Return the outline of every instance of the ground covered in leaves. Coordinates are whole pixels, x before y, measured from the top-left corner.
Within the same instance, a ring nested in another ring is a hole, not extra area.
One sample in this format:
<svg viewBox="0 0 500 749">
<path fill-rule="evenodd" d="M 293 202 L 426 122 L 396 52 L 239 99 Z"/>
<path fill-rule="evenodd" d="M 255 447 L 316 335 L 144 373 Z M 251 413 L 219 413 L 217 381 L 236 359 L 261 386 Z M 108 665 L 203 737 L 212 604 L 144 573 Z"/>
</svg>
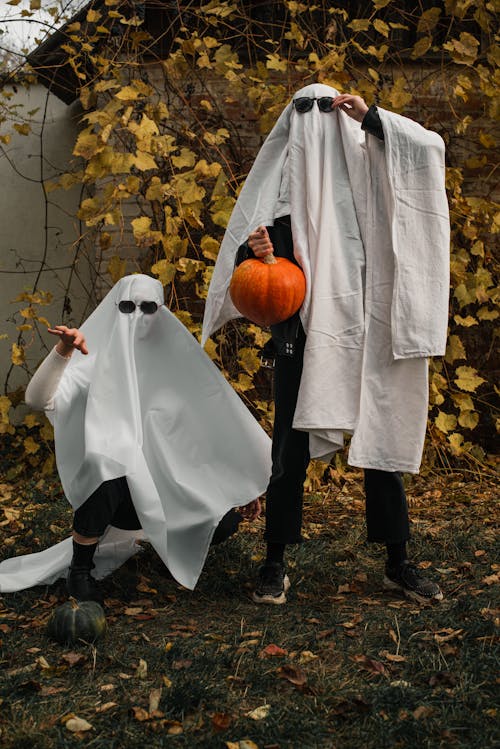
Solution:
<svg viewBox="0 0 500 749">
<path fill-rule="evenodd" d="M 289 575 L 293 584 L 286 607 L 255 606 L 250 599 L 252 582 L 262 558 L 262 519 L 210 553 L 196 592 L 186 591 L 169 578 L 150 547 L 104 582 L 109 629 L 105 640 L 66 648 L 49 641 L 45 633 L 47 618 L 64 599 L 63 583 L 0 596 L 0 745 L 6 749 L 41 749 L 82 745 L 110 749 L 142 747 L 193 747 L 241 749 L 327 748 L 331 749 L 443 747 L 470 749 L 500 746 L 497 709 L 498 665 L 495 656 L 495 628 L 499 620 L 498 600 L 499 558 L 495 550 L 494 518 L 498 508 L 495 482 L 478 474 L 451 474 L 412 478 L 408 484 L 413 531 L 412 556 L 424 569 L 432 567 L 446 595 L 442 604 L 421 608 L 381 589 L 383 551 L 365 543 L 361 473 L 336 477 L 328 491 L 307 495 L 304 544 L 289 554 Z M 0 540 L 3 557 L 44 549 L 68 535 L 71 517 L 56 478 L 19 479 L 11 469 L 0 485 Z"/>
</svg>

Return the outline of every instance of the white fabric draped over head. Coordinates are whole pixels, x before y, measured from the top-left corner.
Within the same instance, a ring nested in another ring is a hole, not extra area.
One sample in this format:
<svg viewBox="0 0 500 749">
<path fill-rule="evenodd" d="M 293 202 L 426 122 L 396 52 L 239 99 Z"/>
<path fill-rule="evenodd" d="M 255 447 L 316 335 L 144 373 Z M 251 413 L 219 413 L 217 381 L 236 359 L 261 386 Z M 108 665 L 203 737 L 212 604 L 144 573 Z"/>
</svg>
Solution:
<svg viewBox="0 0 500 749">
<path fill-rule="evenodd" d="M 230 508 L 246 504 L 265 492 L 271 469 L 271 441 L 188 330 L 163 305 L 163 288 L 159 282 L 141 274 L 119 280 L 82 327 L 90 353 L 86 357 L 75 351 L 63 374 L 53 400 L 55 409 L 46 413 L 54 423 L 57 466 L 64 490 L 74 509 L 78 508 L 103 481 L 125 476 L 143 531 L 132 536 L 146 536 L 178 582 L 193 589 L 201 571 L 215 528 Z M 52 580 L 64 572 L 70 560 L 70 543 L 64 542 L 39 554 L 8 560 L 0 566 L 0 590 L 16 590 Z M 96 556 L 97 576 L 103 576 L 134 551 L 131 533 L 114 529 L 103 538 Z M 141 303 L 154 301 L 159 309 L 149 316 L 140 310 Z M 133 313 L 120 313 L 118 305 L 123 300 L 136 303 Z"/>
<path fill-rule="evenodd" d="M 443 355 L 446 343 L 449 266 L 449 216 L 444 184 L 444 145 L 441 137 L 405 117 L 378 108 L 386 141 L 364 133 L 359 123 L 341 111 L 321 112 L 315 102 L 310 112 L 299 114 L 289 102 L 259 152 L 236 203 L 220 248 L 209 291 L 203 326 L 202 343 L 225 322 L 239 315 L 227 294 L 238 248 L 259 225 L 272 225 L 283 210 L 283 194 L 289 199 L 294 254 L 306 277 L 307 291 L 300 315 L 307 337 L 303 373 L 293 427 L 309 431 L 311 455 L 328 457 L 343 444 L 343 432 L 354 433 L 349 459 L 352 464 L 387 470 L 419 470 L 426 419 L 427 389 L 427 356 Z M 407 416 L 414 426 L 403 428 L 379 445 L 388 423 L 405 421 L 400 401 L 402 387 L 413 393 L 404 403 L 411 406 Z M 337 96 L 338 91 L 322 84 L 313 84 L 298 91 L 293 98 Z"/>
</svg>

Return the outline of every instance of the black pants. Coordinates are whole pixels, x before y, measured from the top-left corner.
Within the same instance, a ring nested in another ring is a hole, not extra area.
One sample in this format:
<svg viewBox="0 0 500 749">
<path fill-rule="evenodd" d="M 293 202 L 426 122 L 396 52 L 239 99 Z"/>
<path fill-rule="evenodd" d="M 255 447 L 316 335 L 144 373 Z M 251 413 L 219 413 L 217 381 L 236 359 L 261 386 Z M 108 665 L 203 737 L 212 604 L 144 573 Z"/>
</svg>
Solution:
<svg viewBox="0 0 500 749">
<path fill-rule="evenodd" d="M 303 487 L 310 458 L 308 433 L 292 429 L 303 364 L 303 356 L 306 337 L 300 326 L 294 356 L 276 356 L 274 375 L 275 416 L 272 449 L 272 475 L 268 486 L 266 498 L 266 525 L 265 538 L 268 542 L 284 544 L 301 542 Z M 400 474 L 365 468 L 364 477 L 366 504 L 367 538 L 373 542 L 399 543 L 409 539 L 409 526 L 406 496 Z"/>
<path fill-rule="evenodd" d="M 141 526 L 131 498 L 127 482 L 125 476 L 103 482 L 74 514 L 73 528 L 78 534 L 89 538 L 102 536 L 109 525 L 126 530 L 139 530 Z M 231 509 L 224 515 L 216 529 L 211 544 L 217 544 L 227 539 L 237 531 L 242 517 L 235 509 Z"/>
</svg>

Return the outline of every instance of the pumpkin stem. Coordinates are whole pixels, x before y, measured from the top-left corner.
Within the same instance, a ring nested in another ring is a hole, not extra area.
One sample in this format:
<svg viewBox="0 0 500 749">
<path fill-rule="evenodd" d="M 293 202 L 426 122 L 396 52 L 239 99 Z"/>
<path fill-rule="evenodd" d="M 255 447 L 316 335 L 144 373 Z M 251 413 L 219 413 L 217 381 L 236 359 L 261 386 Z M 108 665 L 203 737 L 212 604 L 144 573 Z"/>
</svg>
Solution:
<svg viewBox="0 0 500 749">
<path fill-rule="evenodd" d="M 262 258 L 262 262 L 266 264 L 276 264 L 277 262 L 275 257 L 273 253 L 268 254 Z"/>
<path fill-rule="evenodd" d="M 72 609 L 78 609 L 79 607 L 77 600 L 72 596 L 69 599 L 70 604 L 71 602 Z"/>
</svg>

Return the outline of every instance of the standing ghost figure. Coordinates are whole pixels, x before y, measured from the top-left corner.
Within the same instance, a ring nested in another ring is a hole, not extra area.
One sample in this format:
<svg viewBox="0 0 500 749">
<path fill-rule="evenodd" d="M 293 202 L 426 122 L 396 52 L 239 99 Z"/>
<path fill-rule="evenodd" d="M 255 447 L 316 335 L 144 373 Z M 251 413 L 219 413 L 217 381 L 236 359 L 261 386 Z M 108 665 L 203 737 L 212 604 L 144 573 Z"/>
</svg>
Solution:
<svg viewBox="0 0 500 749">
<path fill-rule="evenodd" d="M 409 529 L 406 497 L 399 472 L 419 472 L 426 426 L 428 397 L 428 357 L 445 354 L 449 280 L 449 216 L 444 184 L 444 145 L 441 137 L 409 119 L 373 106 L 369 109 L 361 97 L 343 94 L 325 85 L 314 84 L 299 90 L 280 116 L 261 149 L 238 197 L 218 256 L 209 291 L 204 319 L 202 343 L 227 320 L 240 316 L 227 292 L 235 263 L 250 255 L 261 257 L 272 251 L 299 264 L 305 274 L 307 290 L 300 313 L 272 329 L 275 363 L 275 419 L 273 441 L 273 471 L 267 491 L 266 524 L 267 555 L 254 595 L 255 602 L 284 603 L 289 582 L 284 565 L 285 544 L 301 542 L 302 488 L 310 456 L 327 460 L 343 445 L 344 434 L 351 434 L 348 464 L 365 469 L 365 480 L 368 541 L 386 542 L 388 555 L 384 584 L 421 600 L 443 597 L 437 585 L 422 577 L 405 555 Z"/>
<path fill-rule="evenodd" d="M 75 511 L 73 536 L 46 551 L 4 561 L 0 566 L 0 591 L 5 592 L 51 582 L 69 570 L 68 592 L 81 600 L 99 597 L 90 571 L 95 561 L 95 575 L 102 578 L 137 550 L 136 539 L 146 536 L 175 579 L 189 589 L 195 586 L 215 532 L 220 539 L 234 531 L 241 517 L 232 509 L 249 504 L 264 491 L 271 467 L 269 438 L 187 329 L 164 307 L 163 288 L 158 281 L 143 275 L 131 275 L 116 284 L 78 332 L 58 326 L 61 339 L 37 371 L 27 389 L 26 400 L 31 405 L 45 410 L 55 429 L 56 461 L 63 489 Z"/>
</svg>

